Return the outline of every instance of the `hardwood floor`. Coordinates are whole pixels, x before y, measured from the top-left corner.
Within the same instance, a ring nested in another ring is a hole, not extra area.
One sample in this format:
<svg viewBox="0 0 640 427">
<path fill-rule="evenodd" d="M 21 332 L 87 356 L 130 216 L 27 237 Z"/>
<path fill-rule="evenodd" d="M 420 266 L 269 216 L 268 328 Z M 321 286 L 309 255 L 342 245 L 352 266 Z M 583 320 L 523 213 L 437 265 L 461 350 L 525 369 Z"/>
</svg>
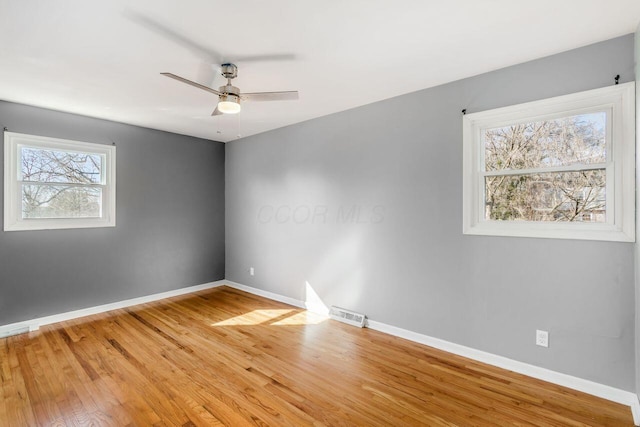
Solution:
<svg viewBox="0 0 640 427">
<path fill-rule="evenodd" d="M 222 287 L 193 294 L 43 327 L 40 331 L 0 340 L 0 426 L 185 426 L 339 426 L 418 425 L 441 426 L 509 425 L 536 426 L 633 425 L 630 408 L 370 330 L 351 327 L 292 307 L 226 287 Z"/>
</svg>

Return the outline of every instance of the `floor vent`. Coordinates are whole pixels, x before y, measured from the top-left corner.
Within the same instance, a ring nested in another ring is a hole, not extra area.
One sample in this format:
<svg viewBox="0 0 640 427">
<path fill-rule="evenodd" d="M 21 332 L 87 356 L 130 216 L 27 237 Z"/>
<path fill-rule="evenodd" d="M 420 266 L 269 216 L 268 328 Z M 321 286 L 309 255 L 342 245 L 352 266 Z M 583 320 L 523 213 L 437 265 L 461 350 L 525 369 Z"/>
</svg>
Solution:
<svg viewBox="0 0 640 427">
<path fill-rule="evenodd" d="M 330 317 L 336 320 L 355 326 L 363 328 L 365 321 L 365 315 L 341 308 L 334 306 L 332 306 L 330 310 Z"/>
<path fill-rule="evenodd" d="M 36 327 L 31 327 L 27 325 L 27 326 L 22 327 L 8 330 L 3 330 L 5 331 L 0 330 L 0 338 L 4 338 L 12 336 L 30 332 L 39 329 Z"/>
</svg>

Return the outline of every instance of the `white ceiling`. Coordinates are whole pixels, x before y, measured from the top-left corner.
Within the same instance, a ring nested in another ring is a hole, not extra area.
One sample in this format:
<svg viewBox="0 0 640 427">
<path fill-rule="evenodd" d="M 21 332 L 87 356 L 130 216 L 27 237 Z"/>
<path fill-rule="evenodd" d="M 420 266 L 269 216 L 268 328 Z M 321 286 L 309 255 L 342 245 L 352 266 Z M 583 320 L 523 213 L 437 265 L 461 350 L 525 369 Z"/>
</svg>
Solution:
<svg viewBox="0 0 640 427">
<path fill-rule="evenodd" d="M 227 1 L 205 0 L 101 0 L 0 0 L 0 99 L 86 115 L 220 141 L 228 141 L 403 94 L 633 32 L 640 19 L 640 0 L 321 0 L 245 0 Z M 218 97 L 162 76 L 159 72 L 171 72 L 216 88 L 224 83 L 220 75 L 212 82 L 212 67 L 205 64 L 215 55 L 204 51 L 217 52 L 220 60 L 236 62 L 240 76 L 233 82 L 245 92 L 299 90 L 300 101 L 244 103 L 241 115 L 210 117 Z M 255 55 L 281 55 L 280 60 L 260 61 L 242 60 Z"/>
</svg>

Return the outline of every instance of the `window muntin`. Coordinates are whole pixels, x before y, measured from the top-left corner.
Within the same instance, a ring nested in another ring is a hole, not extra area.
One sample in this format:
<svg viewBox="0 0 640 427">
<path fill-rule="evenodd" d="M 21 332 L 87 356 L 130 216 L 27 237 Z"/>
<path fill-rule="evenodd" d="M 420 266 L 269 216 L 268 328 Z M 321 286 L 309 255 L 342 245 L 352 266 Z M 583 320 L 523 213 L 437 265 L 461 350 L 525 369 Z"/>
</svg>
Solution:
<svg viewBox="0 0 640 427">
<path fill-rule="evenodd" d="M 115 225 L 115 146 L 110 146 L 5 132 L 5 231 L 44 229 L 102 227 Z"/>
<path fill-rule="evenodd" d="M 634 206 L 634 155 L 635 151 L 634 112 L 634 82 L 621 85 L 467 115 L 464 119 L 464 234 L 473 234 L 628 241 L 635 241 Z"/>
</svg>

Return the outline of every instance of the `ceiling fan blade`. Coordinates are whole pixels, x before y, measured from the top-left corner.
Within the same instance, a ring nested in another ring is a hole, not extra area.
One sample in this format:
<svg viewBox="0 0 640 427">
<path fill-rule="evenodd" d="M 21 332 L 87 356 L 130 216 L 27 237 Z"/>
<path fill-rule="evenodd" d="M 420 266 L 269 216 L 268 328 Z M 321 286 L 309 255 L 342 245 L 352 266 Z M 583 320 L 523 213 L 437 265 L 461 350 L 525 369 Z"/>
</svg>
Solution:
<svg viewBox="0 0 640 427">
<path fill-rule="evenodd" d="M 125 17 L 136 23 L 161 36 L 171 40 L 176 43 L 191 51 L 210 64 L 214 65 L 217 64 L 243 62 L 261 62 L 291 60 L 299 59 L 296 54 L 262 54 L 239 56 L 227 55 L 212 48 L 201 44 L 172 28 L 164 24 L 154 20 L 135 11 L 128 9 L 123 12 Z"/>
<path fill-rule="evenodd" d="M 143 15 L 131 10 L 125 10 L 124 16 L 144 27 L 162 36 L 171 40 L 196 54 L 196 55 L 213 64 L 219 64 L 223 62 L 223 55 L 215 50 L 202 45 L 189 38 L 175 30 L 163 24 Z"/>
<path fill-rule="evenodd" d="M 248 93 L 241 93 L 241 99 L 245 101 L 279 101 L 298 100 L 299 96 L 298 91 L 283 91 L 279 92 L 270 92 Z"/>
<path fill-rule="evenodd" d="M 206 86 L 202 85 L 198 83 L 184 78 L 171 73 L 165 72 L 161 73 L 159 73 L 165 76 L 176 80 L 187 84 L 192 86 L 209 92 L 217 95 L 221 95 L 221 92 L 218 91 Z"/>
<path fill-rule="evenodd" d="M 223 115 L 225 113 L 220 112 L 217 106 L 216 107 L 212 113 L 211 116 Z"/>
<path fill-rule="evenodd" d="M 294 60 L 298 59 L 298 56 L 294 54 L 288 54 L 261 54 L 240 56 L 236 56 L 233 62 L 257 62 L 280 61 Z"/>
</svg>

